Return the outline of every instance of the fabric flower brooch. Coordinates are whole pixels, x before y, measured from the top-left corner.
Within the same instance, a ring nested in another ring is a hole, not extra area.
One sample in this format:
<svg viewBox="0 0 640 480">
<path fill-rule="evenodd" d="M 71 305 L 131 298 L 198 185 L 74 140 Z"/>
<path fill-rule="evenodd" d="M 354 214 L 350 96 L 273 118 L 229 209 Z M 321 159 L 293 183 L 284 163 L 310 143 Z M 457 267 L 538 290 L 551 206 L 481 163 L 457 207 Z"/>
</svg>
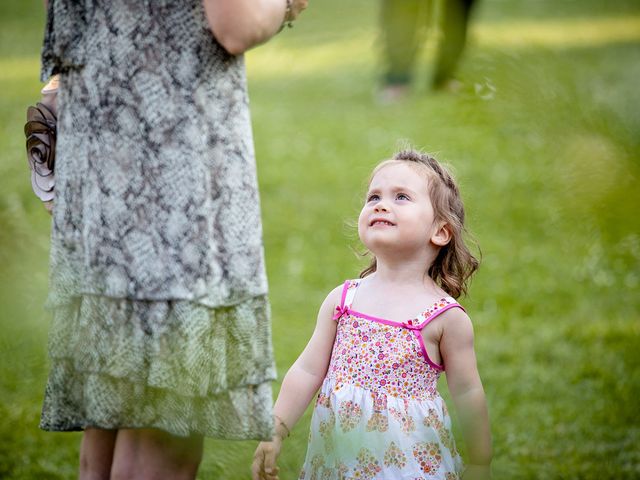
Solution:
<svg viewBox="0 0 640 480">
<path fill-rule="evenodd" d="M 58 85 L 58 79 L 56 75 L 42 90 L 43 99 L 34 106 L 27 107 L 27 122 L 24 127 L 26 139 L 27 158 L 31 172 L 31 182 L 33 191 L 42 202 L 51 202 L 54 197 L 54 173 L 56 140 L 57 108 L 56 101 Z"/>
</svg>

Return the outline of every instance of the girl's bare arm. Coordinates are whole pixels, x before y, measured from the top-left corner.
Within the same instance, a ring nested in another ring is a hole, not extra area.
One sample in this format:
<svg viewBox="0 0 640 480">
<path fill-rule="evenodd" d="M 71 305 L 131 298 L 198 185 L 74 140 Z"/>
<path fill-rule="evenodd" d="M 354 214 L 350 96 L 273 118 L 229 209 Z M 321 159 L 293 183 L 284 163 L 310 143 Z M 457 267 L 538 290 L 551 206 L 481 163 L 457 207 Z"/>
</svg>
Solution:
<svg viewBox="0 0 640 480">
<path fill-rule="evenodd" d="M 490 478 L 490 472 L 489 468 L 492 457 L 492 452 L 489 420 L 485 395 L 477 368 L 474 346 L 473 328 L 469 317 L 461 309 L 452 309 L 445 313 L 443 332 L 440 342 L 440 349 L 446 370 L 447 384 L 453 400 L 469 455 L 469 463 L 464 476 L 465 480 Z"/>
<path fill-rule="evenodd" d="M 333 290 L 327 297 L 320 308 L 314 333 L 303 351 L 284 377 L 278 397 L 274 406 L 274 415 L 276 419 L 276 434 L 271 442 L 261 442 L 256 451 L 252 467 L 253 479 L 273 479 L 277 478 L 276 460 L 279 454 L 283 438 L 301 417 L 324 380 L 328 368 L 336 333 L 336 322 L 333 318 L 335 308 L 340 302 L 342 286 Z M 284 422 L 284 428 L 279 422 Z"/>
<path fill-rule="evenodd" d="M 284 377 L 279 395 L 274 407 L 274 414 L 279 416 L 291 429 L 306 409 L 312 398 L 321 386 L 326 374 L 336 333 L 336 322 L 333 318 L 335 308 L 340 302 L 342 286 L 333 290 L 327 297 L 320 308 L 316 325 L 314 332 L 306 347 Z"/>
</svg>

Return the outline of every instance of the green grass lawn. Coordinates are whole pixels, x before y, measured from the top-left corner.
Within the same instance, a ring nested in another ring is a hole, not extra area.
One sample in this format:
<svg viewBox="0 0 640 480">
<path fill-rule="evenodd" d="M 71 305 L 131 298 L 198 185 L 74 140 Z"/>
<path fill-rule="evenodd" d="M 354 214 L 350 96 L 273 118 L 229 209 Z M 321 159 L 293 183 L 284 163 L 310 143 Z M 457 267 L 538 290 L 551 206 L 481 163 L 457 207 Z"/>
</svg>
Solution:
<svg viewBox="0 0 640 480">
<path fill-rule="evenodd" d="M 357 274 L 362 264 L 352 223 L 358 212 L 370 167 L 391 154 L 402 138 L 452 164 L 460 181 L 471 229 L 482 249 L 483 264 L 464 303 L 475 324 L 479 365 L 488 398 L 494 441 L 494 475 L 496 479 L 640 479 L 640 123 L 640 3 L 632 1 L 522 1 L 486 0 L 479 4 L 460 74 L 464 87 L 456 94 L 430 94 L 425 87 L 434 50 L 431 37 L 418 66 L 416 89 L 409 99 L 386 107 L 375 103 L 378 74 L 377 3 L 365 0 L 312 0 L 310 8 L 292 30 L 247 55 L 255 143 L 258 163 L 273 314 L 274 345 L 281 379 L 312 331 L 318 306 L 330 288 Z M 42 307 L 46 293 L 49 219 L 30 190 L 21 132 L 26 106 L 38 98 L 39 52 L 44 18 L 41 0 L 7 0 L 0 3 L 0 400 L 0 479 L 73 479 L 77 468 L 79 434 L 44 433 L 36 428 L 47 370 L 46 349 L 48 318 Z M 255 442 L 208 441 L 199 478 L 247 479 Z M 281 479 L 295 479 L 305 455 L 309 411 L 286 442 L 281 459 Z"/>
</svg>

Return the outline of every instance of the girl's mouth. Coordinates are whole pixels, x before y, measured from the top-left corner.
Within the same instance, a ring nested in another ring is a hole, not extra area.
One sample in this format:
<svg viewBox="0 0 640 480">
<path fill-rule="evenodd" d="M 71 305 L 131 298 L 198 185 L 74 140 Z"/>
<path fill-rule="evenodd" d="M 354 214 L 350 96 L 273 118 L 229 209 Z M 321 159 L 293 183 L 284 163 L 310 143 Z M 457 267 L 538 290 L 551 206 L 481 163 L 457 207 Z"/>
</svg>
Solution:
<svg viewBox="0 0 640 480">
<path fill-rule="evenodd" d="M 375 219 L 370 222 L 370 226 L 382 225 L 389 226 L 395 226 L 395 224 L 386 220 L 380 219 Z"/>
</svg>

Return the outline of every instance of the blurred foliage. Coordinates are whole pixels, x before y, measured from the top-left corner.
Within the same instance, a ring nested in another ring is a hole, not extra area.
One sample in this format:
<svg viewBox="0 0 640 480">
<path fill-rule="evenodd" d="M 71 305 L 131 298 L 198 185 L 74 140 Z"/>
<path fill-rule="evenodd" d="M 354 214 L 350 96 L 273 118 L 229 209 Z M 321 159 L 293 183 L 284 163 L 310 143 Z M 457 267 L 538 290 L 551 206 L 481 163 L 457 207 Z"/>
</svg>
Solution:
<svg viewBox="0 0 640 480">
<path fill-rule="evenodd" d="M 351 224 L 357 215 L 367 175 L 374 164 L 392 153 L 399 139 L 407 139 L 453 165 L 462 186 L 472 232 L 482 248 L 483 264 L 464 303 L 475 323 L 479 364 L 489 401 L 495 450 L 495 479 L 631 479 L 640 477 L 640 423 L 636 409 L 640 391 L 640 187 L 640 90 L 640 4 L 636 1 L 525 1 L 486 0 L 478 5 L 460 75 L 463 87 L 457 94 L 431 94 L 426 88 L 437 31 L 430 34 L 420 62 L 414 94 L 397 104 L 381 106 L 375 102 L 378 75 L 377 5 L 364 0 L 314 2 L 293 29 L 247 55 L 253 122 L 262 200 L 277 360 L 281 377 L 303 347 L 314 326 L 317 308 L 328 291 L 346 278 L 356 276 L 363 261 L 353 253 L 359 246 Z M 21 135 L 26 105 L 38 98 L 38 56 L 44 19 L 41 0 L 0 1 L 0 284 L 0 478 L 73 478 L 76 470 L 79 434 L 50 434 L 36 429 L 46 374 L 47 315 L 42 310 L 46 289 L 49 218 L 30 191 Z M 200 478 L 246 479 L 255 443 L 208 440 Z M 305 455 L 309 411 L 286 444 L 281 459 L 281 479 L 295 478 Z"/>
</svg>

